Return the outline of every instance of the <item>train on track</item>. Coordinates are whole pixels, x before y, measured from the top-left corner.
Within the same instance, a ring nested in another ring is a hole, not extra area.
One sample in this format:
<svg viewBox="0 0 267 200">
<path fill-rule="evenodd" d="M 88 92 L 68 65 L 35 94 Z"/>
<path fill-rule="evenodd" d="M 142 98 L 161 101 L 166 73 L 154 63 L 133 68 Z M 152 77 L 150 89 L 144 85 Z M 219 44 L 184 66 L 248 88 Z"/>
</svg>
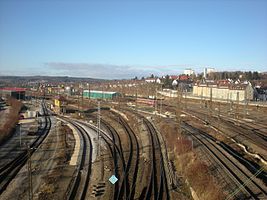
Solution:
<svg viewBox="0 0 267 200">
<path fill-rule="evenodd" d="M 156 106 L 157 103 L 161 103 L 160 102 L 158 102 L 162 100 L 159 98 L 155 98 L 154 96 L 152 97 L 139 97 L 131 96 L 127 96 L 127 99 L 130 101 L 134 101 L 139 104 L 143 104 L 151 106 Z"/>
</svg>

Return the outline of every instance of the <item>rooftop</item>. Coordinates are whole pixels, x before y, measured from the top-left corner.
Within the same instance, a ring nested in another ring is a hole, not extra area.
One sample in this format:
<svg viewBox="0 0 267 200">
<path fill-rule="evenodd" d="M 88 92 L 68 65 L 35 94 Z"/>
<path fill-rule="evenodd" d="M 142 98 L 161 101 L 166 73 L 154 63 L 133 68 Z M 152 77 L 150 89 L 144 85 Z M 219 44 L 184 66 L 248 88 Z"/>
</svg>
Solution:
<svg viewBox="0 0 267 200">
<path fill-rule="evenodd" d="M 26 91 L 26 88 L 22 88 L 12 87 L 6 87 L 4 88 L 0 88 L 0 90 L 9 91 L 21 92 Z"/>
<path fill-rule="evenodd" d="M 103 91 L 94 90 L 90 90 L 90 94 L 91 93 L 95 93 L 108 94 L 116 94 L 117 92 Z M 83 91 L 88 93 L 89 91 L 89 90 L 85 90 Z"/>
</svg>

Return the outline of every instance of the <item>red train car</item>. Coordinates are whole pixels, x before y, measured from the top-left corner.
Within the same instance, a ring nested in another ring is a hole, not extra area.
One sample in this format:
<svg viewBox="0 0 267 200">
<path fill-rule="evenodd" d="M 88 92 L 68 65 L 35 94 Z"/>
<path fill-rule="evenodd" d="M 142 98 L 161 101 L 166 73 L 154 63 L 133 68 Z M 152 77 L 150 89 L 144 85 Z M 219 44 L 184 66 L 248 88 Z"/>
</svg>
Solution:
<svg viewBox="0 0 267 200">
<path fill-rule="evenodd" d="M 156 100 L 154 99 L 141 98 L 137 98 L 136 101 L 137 103 L 146 104 L 151 106 L 155 106 L 156 102 Z"/>
</svg>

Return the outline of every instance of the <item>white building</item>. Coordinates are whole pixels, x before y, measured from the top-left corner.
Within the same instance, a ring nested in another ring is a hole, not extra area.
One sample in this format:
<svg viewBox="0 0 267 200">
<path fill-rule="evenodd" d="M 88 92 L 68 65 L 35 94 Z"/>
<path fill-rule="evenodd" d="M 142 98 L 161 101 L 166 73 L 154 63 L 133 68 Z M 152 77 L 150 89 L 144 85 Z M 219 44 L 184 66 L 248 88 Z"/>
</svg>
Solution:
<svg viewBox="0 0 267 200">
<path fill-rule="evenodd" d="M 155 82 L 159 84 L 161 83 L 161 80 L 158 78 L 149 78 L 144 80 L 146 81 L 144 82 L 151 83 L 155 83 Z"/>
<path fill-rule="evenodd" d="M 195 84 L 193 87 L 193 95 L 196 96 L 203 98 L 211 98 L 224 100 L 239 101 L 249 100 L 253 100 L 253 96 L 254 92 L 253 88 L 250 83 L 244 84 L 245 83 L 239 84 L 225 84 L 207 83 L 198 83 L 200 84 Z"/>
<path fill-rule="evenodd" d="M 176 90 L 167 89 L 163 89 L 163 91 L 158 91 L 158 93 L 164 96 L 171 97 L 177 97 L 178 95 L 178 91 Z"/>
<path fill-rule="evenodd" d="M 195 74 L 194 70 L 190 69 L 185 69 L 184 72 L 184 74 L 190 76 L 194 74 Z"/>
</svg>

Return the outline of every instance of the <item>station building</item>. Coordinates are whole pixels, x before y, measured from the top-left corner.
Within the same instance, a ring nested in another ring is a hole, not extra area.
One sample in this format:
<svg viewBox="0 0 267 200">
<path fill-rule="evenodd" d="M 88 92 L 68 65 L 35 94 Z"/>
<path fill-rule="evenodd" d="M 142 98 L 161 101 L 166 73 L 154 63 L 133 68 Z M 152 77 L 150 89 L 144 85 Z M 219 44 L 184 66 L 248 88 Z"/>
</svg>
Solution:
<svg viewBox="0 0 267 200">
<path fill-rule="evenodd" d="M 0 88 L 0 96 L 5 97 L 11 97 L 15 98 L 19 100 L 25 100 L 25 95 L 26 89 L 24 88 L 10 87 L 6 87 L 4 88 Z"/>
<path fill-rule="evenodd" d="M 100 99 L 113 99 L 120 96 L 121 95 L 117 92 L 104 91 L 90 90 L 85 90 L 83 91 L 83 95 L 85 98 Z"/>
</svg>

